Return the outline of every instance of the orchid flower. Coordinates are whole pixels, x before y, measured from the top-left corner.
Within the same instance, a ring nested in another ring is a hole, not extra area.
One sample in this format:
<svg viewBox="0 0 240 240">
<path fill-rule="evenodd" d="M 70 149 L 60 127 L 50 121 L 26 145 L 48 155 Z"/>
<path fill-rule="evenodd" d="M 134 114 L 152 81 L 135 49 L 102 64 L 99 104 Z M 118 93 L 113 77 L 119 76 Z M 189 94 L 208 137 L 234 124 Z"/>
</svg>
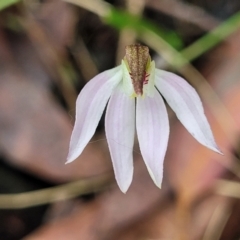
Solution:
<svg viewBox="0 0 240 240">
<path fill-rule="evenodd" d="M 126 46 L 126 54 L 120 66 L 114 68 L 100 73 L 87 83 L 78 96 L 76 104 L 76 119 L 70 142 L 70 148 L 67 160 L 67 163 L 71 162 L 77 158 L 82 152 L 94 134 L 100 119 L 106 106 L 105 128 L 107 141 L 109 148 L 116 180 L 122 192 L 126 192 L 131 184 L 133 175 L 133 150 L 135 131 L 136 128 L 141 154 L 153 181 L 160 189 L 163 176 L 163 163 L 167 147 L 169 135 L 169 124 L 167 111 L 162 96 L 167 102 L 176 114 L 177 117 L 194 138 L 202 144 L 216 152 L 221 153 L 216 144 L 208 122 L 205 115 L 201 101 L 196 91 L 182 78 L 170 72 L 160 70 L 155 68 L 155 63 L 150 59 L 148 47 L 138 44 Z"/>
</svg>

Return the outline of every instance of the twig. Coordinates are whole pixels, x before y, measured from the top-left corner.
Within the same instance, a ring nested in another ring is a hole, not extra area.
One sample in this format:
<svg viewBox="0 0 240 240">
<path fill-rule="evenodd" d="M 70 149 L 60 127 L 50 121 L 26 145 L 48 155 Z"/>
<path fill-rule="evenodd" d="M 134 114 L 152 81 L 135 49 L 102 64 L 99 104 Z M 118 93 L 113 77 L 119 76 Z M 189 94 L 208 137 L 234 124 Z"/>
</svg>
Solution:
<svg viewBox="0 0 240 240">
<path fill-rule="evenodd" d="M 95 177 L 82 179 L 55 187 L 23 193 L 11 194 L 0 194 L 0 209 L 19 209 L 31 207 L 46 204 L 52 203 L 57 201 L 61 201 L 73 198 L 80 195 L 96 192 L 98 192 L 110 185 L 112 182 L 113 177 L 112 174 L 108 174 Z"/>
<path fill-rule="evenodd" d="M 87 48 L 84 43 L 82 38 L 79 38 L 77 42 L 75 47 L 72 49 L 72 53 L 80 69 L 85 80 L 87 81 L 91 79 L 98 74 L 98 70 L 93 60 L 92 59 L 90 54 Z"/>
<path fill-rule="evenodd" d="M 220 202 L 216 207 L 212 215 L 208 225 L 206 229 L 203 237 L 202 240 L 219 240 L 228 220 L 231 215 L 232 211 L 231 207 L 232 203 L 228 201 L 226 202 Z"/>
<path fill-rule="evenodd" d="M 236 198 L 240 198 L 240 183 L 238 182 L 231 181 L 227 180 L 218 180 L 215 187 L 215 192 L 218 194 L 230 197 Z"/>
<path fill-rule="evenodd" d="M 220 21 L 210 15 L 203 9 L 197 6 L 177 0 L 160 0 L 162 1 L 154 0 L 146 0 L 146 4 L 150 7 L 158 10 L 173 17 L 183 21 L 191 23 L 195 25 L 204 30 L 208 31 L 214 28 L 220 24 Z"/>
<path fill-rule="evenodd" d="M 64 67 L 66 60 L 61 57 L 54 45 L 47 34 L 41 26 L 34 18 L 30 12 L 26 10 L 23 17 L 18 18 L 19 23 L 23 26 L 36 49 L 37 52 L 42 63 L 47 70 L 50 75 L 55 81 L 61 92 L 70 110 L 75 108 L 75 104 L 77 96 L 76 90 L 75 89 L 69 76 Z"/>
</svg>

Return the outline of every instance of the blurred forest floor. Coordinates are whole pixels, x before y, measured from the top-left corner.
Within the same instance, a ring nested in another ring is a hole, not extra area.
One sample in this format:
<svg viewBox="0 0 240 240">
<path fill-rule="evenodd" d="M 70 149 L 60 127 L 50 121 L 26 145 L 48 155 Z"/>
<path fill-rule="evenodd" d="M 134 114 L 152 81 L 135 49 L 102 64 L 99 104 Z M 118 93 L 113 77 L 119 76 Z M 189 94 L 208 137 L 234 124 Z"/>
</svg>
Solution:
<svg viewBox="0 0 240 240">
<path fill-rule="evenodd" d="M 116 13 L 110 18 L 104 18 L 100 0 L 74 1 L 73 4 L 57 0 L 34 0 L 14 1 L 0 0 L 0 194 L 0 240 L 67 240 L 163 240 L 167 239 L 198 240 L 240 240 L 240 186 L 239 182 L 240 170 L 240 140 L 239 136 L 240 124 L 240 28 L 239 21 L 227 26 L 227 30 L 233 28 L 232 34 L 221 35 L 206 39 L 202 46 L 188 49 L 191 63 L 188 67 L 174 65 L 174 55 L 171 59 L 164 58 L 172 51 L 170 46 L 164 49 L 149 35 L 145 36 L 140 28 L 140 18 L 146 26 L 158 28 L 158 35 L 179 52 L 193 44 L 218 26 L 224 23 L 240 10 L 240 1 L 210 0 L 206 1 L 194 0 L 190 1 L 170 0 L 112 0 L 108 2 L 115 8 L 125 10 L 132 14 L 126 18 Z M 112 172 L 112 165 L 104 133 L 104 119 L 100 121 L 96 134 L 78 159 L 69 165 L 65 164 L 75 113 L 75 99 L 85 83 L 98 73 L 114 67 L 124 55 L 124 46 L 138 40 L 150 47 L 152 56 L 158 68 L 164 68 L 181 74 L 198 90 L 203 101 L 205 110 L 217 142 L 224 154 L 220 156 L 197 143 L 178 121 L 169 108 L 171 127 L 170 140 L 164 165 L 165 169 L 162 190 L 157 189 L 151 179 L 143 162 L 136 142 L 134 154 L 134 181 L 126 195 L 121 193 L 116 184 Z M 147 25 L 147 20 L 154 25 Z M 190 73 L 196 71 L 196 76 Z"/>
</svg>

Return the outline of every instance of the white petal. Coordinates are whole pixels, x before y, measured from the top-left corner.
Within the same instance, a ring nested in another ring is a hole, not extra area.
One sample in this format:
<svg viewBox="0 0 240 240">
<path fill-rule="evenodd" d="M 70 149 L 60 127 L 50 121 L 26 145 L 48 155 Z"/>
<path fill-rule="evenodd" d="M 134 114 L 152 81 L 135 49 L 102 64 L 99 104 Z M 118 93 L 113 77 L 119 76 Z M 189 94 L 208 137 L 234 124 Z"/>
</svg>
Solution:
<svg viewBox="0 0 240 240">
<path fill-rule="evenodd" d="M 221 153 L 215 141 L 209 124 L 204 113 L 202 103 L 195 89 L 182 78 L 172 73 L 156 69 L 156 78 L 155 83 L 157 87 L 175 113 L 178 118 L 185 127 L 191 134 L 195 138 L 202 144 L 207 147 L 219 153 Z"/>
<path fill-rule="evenodd" d="M 108 100 L 114 89 L 122 79 L 122 71 L 121 66 L 112 69 L 104 72 L 98 75 L 91 80 L 86 85 L 82 90 L 79 95 L 77 99 L 76 106 L 76 118 L 70 142 L 70 146 L 69 153 L 67 159 L 67 163 L 71 162 L 77 158 L 80 155 L 87 144 L 92 137 L 96 129 L 98 123 L 101 117 Z"/>
<path fill-rule="evenodd" d="M 133 146 L 134 142 L 135 122 L 135 99 L 128 96 L 123 90 L 120 84 L 111 96 L 107 109 L 105 123 L 106 135 L 109 147 L 116 179 L 121 191 L 125 193 L 128 189 L 132 181 L 133 171 Z"/>
<path fill-rule="evenodd" d="M 163 175 L 163 163 L 167 147 L 169 135 L 169 126 L 168 117 L 165 105 L 162 98 L 155 88 L 154 98 L 149 97 L 143 98 L 137 98 L 136 124 L 136 126 L 140 149 L 144 160 L 151 176 L 156 185 L 161 188 L 161 186 Z"/>
</svg>

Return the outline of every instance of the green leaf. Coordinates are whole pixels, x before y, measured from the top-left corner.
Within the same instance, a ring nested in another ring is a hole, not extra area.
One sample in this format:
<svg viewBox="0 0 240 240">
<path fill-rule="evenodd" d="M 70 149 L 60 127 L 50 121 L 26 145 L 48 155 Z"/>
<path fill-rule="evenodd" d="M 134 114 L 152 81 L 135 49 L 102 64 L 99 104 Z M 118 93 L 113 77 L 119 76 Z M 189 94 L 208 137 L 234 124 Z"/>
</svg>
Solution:
<svg viewBox="0 0 240 240">
<path fill-rule="evenodd" d="M 168 30 L 165 29 L 143 18 L 136 16 L 133 15 L 125 11 L 119 10 L 112 8 L 110 14 L 104 18 L 105 22 L 110 25 L 120 30 L 127 28 L 133 29 L 135 31 L 139 34 L 147 29 L 151 31 L 160 36 L 172 46 L 177 49 L 178 49 L 182 48 L 183 44 L 181 39 L 175 32 Z"/>
<path fill-rule="evenodd" d="M 21 1 L 22 0 L 0 0 L 0 11 L 8 7 Z"/>
</svg>

